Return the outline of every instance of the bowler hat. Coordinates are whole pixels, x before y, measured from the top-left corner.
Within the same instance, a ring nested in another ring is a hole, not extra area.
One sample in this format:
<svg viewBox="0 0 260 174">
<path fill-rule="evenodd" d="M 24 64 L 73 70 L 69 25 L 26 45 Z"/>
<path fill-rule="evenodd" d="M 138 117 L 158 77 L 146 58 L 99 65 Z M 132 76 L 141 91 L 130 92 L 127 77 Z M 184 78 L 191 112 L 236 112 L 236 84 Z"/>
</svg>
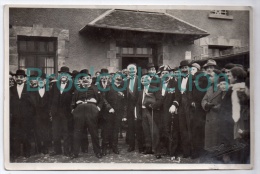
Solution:
<svg viewBox="0 0 260 174">
<path fill-rule="evenodd" d="M 61 70 L 57 72 L 61 73 L 66 73 L 71 74 L 69 70 L 69 67 L 65 66 L 64 66 L 59 69 Z"/>
<path fill-rule="evenodd" d="M 229 64 L 226 64 L 224 68 L 226 69 L 230 69 L 229 70 L 233 68 L 234 66 L 235 68 L 235 64 L 231 63 L 227 63 Z"/>
<path fill-rule="evenodd" d="M 46 75 L 43 71 L 40 77 L 43 79 L 46 79 Z"/>
<path fill-rule="evenodd" d="M 27 76 L 24 70 L 18 69 L 14 75 L 16 76 L 21 75 L 25 76 L 26 77 Z"/>
<path fill-rule="evenodd" d="M 180 64 L 179 68 L 180 68 L 184 66 L 190 66 L 190 65 L 188 60 L 184 60 L 180 62 Z"/>
<path fill-rule="evenodd" d="M 76 70 L 73 70 L 72 73 L 72 77 L 74 78 L 80 73 Z"/>
<path fill-rule="evenodd" d="M 100 74 L 108 74 L 109 73 L 108 69 L 103 68 L 100 70 Z"/>
<path fill-rule="evenodd" d="M 92 75 L 90 73 L 89 75 L 89 70 L 88 69 L 84 69 L 80 71 L 80 74 L 86 74 L 90 76 Z"/>
<path fill-rule="evenodd" d="M 156 66 L 152 63 L 148 63 L 146 69 L 150 69 L 151 68 Z"/>
</svg>

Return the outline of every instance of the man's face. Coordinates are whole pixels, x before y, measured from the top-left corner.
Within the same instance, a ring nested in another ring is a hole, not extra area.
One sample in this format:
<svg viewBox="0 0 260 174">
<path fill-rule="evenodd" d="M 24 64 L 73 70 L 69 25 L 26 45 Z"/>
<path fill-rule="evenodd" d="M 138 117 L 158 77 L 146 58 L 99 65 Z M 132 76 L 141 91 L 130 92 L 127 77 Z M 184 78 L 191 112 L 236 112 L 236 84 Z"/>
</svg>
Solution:
<svg viewBox="0 0 260 174">
<path fill-rule="evenodd" d="M 162 71 L 161 75 L 161 79 L 164 81 L 167 81 L 170 77 L 170 73 L 167 71 Z"/>
<path fill-rule="evenodd" d="M 100 76 L 100 73 L 98 72 L 97 71 L 95 75 L 96 77 Z"/>
<path fill-rule="evenodd" d="M 108 74 L 106 77 L 105 75 L 103 76 L 104 75 L 100 76 L 100 79 L 102 83 L 106 83 L 108 81 L 109 77 Z"/>
<path fill-rule="evenodd" d="M 146 76 L 142 76 L 141 81 L 142 85 L 146 86 L 149 85 L 151 81 L 151 77 L 148 75 L 144 75 Z"/>
<path fill-rule="evenodd" d="M 34 78 L 30 80 L 30 86 L 34 88 L 38 86 L 38 82 L 37 79 Z"/>
<path fill-rule="evenodd" d="M 25 76 L 23 75 L 17 75 L 16 78 L 16 80 L 15 80 L 17 84 L 21 85 L 21 84 L 25 82 Z"/>
<path fill-rule="evenodd" d="M 152 67 L 148 69 L 148 73 L 151 75 L 155 75 L 156 73 L 156 71 L 155 67 Z"/>
<path fill-rule="evenodd" d="M 39 78 L 37 79 L 38 83 L 38 87 L 44 87 L 46 83 L 46 80 L 42 78 Z"/>
<path fill-rule="evenodd" d="M 60 76 L 62 78 L 60 78 L 62 82 L 66 82 L 68 79 L 68 74 L 66 73 L 61 73 Z"/>
<path fill-rule="evenodd" d="M 122 76 L 119 74 L 115 74 L 114 79 L 115 79 L 115 83 L 120 84 L 122 81 Z"/>
<path fill-rule="evenodd" d="M 183 66 L 182 65 L 181 70 L 183 74 L 188 74 L 189 72 L 189 66 Z"/>
<path fill-rule="evenodd" d="M 194 75 L 195 75 L 195 73 L 199 70 L 195 67 L 191 67 L 191 74 Z"/>
<path fill-rule="evenodd" d="M 219 83 L 219 87 L 221 91 L 227 91 L 228 89 L 228 82 L 224 81 L 223 81 Z"/>
<path fill-rule="evenodd" d="M 137 71 L 135 66 L 130 66 L 128 69 L 130 77 L 131 76 L 135 76 Z"/>
<path fill-rule="evenodd" d="M 208 66 L 207 68 L 206 66 L 206 70 L 207 74 L 212 74 L 214 69 L 216 68 L 213 66 Z"/>
<path fill-rule="evenodd" d="M 227 76 L 229 80 L 231 73 L 230 69 L 225 69 L 225 73 Z"/>
<path fill-rule="evenodd" d="M 92 80 L 91 76 L 87 75 L 88 76 L 83 76 L 81 79 L 83 85 L 91 85 L 92 81 Z"/>
<path fill-rule="evenodd" d="M 173 77 L 174 76 L 176 78 L 180 76 L 180 71 L 174 71 Z"/>
<path fill-rule="evenodd" d="M 229 78 L 229 83 L 232 84 L 234 84 L 236 82 L 236 78 L 231 74 L 233 73 L 230 73 L 229 77 L 228 80 Z"/>
</svg>

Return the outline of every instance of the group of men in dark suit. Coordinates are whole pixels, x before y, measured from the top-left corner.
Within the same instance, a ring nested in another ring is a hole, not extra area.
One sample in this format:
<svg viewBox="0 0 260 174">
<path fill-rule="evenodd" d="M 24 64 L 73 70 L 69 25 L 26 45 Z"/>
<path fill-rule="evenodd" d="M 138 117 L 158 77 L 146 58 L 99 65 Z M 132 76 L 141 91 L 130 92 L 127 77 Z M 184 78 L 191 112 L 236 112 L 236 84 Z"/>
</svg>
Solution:
<svg viewBox="0 0 260 174">
<path fill-rule="evenodd" d="M 72 159 L 78 157 L 80 149 L 85 152 L 88 145 L 87 133 L 90 132 L 94 152 L 97 158 L 107 155 L 111 149 L 115 154 L 119 154 L 118 141 L 118 135 L 124 113 L 126 113 L 126 118 L 128 127 L 126 134 L 126 143 L 129 145 L 127 151 L 132 153 L 136 148 L 136 139 L 138 149 L 140 153 L 149 154 L 154 154 L 157 159 L 161 158 L 163 153 L 163 149 L 166 149 L 166 154 L 172 157 L 176 157 L 182 154 L 184 158 L 191 157 L 198 158 L 203 151 L 203 140 L 205 125 L 205 114 L 201 107 L 200 103 L 206 91 L 198 90 L 197 85 L 204 89 L 208 84 L 207 79 L 201 77 L 199 81 L 194 80 L 196 76 L 202 73 L 198 64 L 191 64 L 186 60 L 181 62 L 179 67 L 172 69 L 168 66 L 161 66 L 157 73 L 154 65 L 149 63 L 145 72 L 141 76 L 137 75 L 137 68 L 135 64 L 131 64 L 127 66 L 128 74 L 124 74 L 120 72 L 115 73 L 112 79 L 107 69 L 101 69 L 100 74 L 93 83 L 91 75 L 87 69 L 71 73 L 68 67 L 61 67 L 59 74 L 58 80 L 50 84 L 47 77 L 44 73 L 37 77 L 37 85 L 33 87 L 25 80 L 27 75 L 24 70 L 17 70 L 15 77 L 15 84 L 10 87 L 10 133 L 11 156 L 15 158 L 20 155 L 20 145 L 23 144 L 25 158 L 30 156 L 30 140 L 34 129 L 38 151 L 47 154 L 51 141 L 50 135 L 52 135 L 53 149 L 49 156 L 59 155 L 64 154 Z M 98 132 L 99 126 L 102 129 L 100 137 Z M 194 74 L 189 70 L 193 66 Z M 102 143 L 100 146 L 100 138 L 102 139 Z"/>
</svg>

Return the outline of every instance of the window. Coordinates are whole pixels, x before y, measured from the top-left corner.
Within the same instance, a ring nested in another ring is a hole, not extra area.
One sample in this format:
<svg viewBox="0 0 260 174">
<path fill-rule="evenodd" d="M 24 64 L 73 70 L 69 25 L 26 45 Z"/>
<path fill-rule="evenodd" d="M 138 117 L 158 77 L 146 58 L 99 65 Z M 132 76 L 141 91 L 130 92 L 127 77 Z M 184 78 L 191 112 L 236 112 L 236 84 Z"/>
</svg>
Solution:
<svg viewBox="0 0 260 174">
<path fill-rule="evenodd" d="M 121 53 L 125 55 L 152 55 L 152 48 L 144 48 L 128 47 L 117 47 L 117 54 L 120 54 Z"/>
<path fill-rule="evenodd" d="M 209 18 L 224 19 L 232 20 L 233 18 L 234 17 L 230 15 L 228 10 L 212 10 L 211 12 L 210 10 Z"/>
<path fill-rule="evenodd" d="M 57 45 L 57 38 L 49 37 L 51 38 L 41 37 L 34 37 L 22 36 L 18 36 L 18 46 L 19 64 L 19 68 L 21 69 L 34 68 L 38 68 L 40 69 L 47 74 L 51 74 L 55 73 L 55 65 Z"/>
</svg>

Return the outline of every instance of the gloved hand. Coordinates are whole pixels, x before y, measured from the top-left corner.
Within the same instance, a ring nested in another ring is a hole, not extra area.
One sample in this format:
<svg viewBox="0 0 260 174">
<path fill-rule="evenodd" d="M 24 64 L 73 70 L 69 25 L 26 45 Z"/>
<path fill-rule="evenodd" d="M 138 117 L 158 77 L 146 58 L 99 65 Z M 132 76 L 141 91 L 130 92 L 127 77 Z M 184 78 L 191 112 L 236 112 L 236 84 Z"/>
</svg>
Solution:
<svg viewBox="0 0 260 174">
<path fill-rule="evenodd" d="M 169 111 L 171 114 L 175 113 L 176 109 L 176 106 L 174 105 L 172 105 L 169 110 Z"/>
<path fill-rule="evenodd" d="M 115 112 L 113 108 L 112 107 L 109 111 L 109 113 L 114 113 Z"/>
</svg>

